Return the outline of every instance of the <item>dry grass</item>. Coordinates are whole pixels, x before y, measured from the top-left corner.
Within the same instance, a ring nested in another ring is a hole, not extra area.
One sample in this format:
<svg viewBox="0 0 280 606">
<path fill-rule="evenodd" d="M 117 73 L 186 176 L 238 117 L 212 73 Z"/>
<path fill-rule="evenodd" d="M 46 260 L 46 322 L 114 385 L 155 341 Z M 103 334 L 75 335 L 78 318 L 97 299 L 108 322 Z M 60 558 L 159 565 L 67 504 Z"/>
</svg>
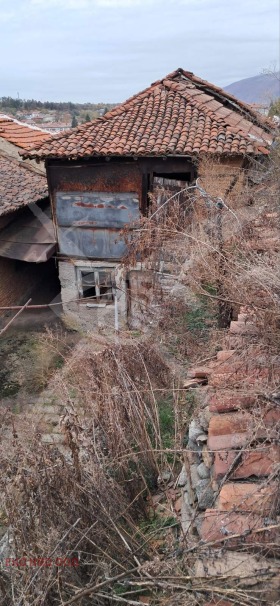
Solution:
<svg viewBox="0 0 280 606">
<path fill-rule="evenodd" d="M 250 576 L 250 585 L 233 571 L 216 577 L 195 574 L 195 560 L 208 558 L 213 545 L 200 542 L 195 532 L 179 539 L 177 518 L 159 520 L 147 507 L 159 474 L 176 470 L 176 456 L 182 453 L 182 425 L 185 420 L 182 410 L 186 404 L 177 391 L 179 384 L 156 348 L 148 342 L 137 344 L 127 341 L 96 349 L 96 342 L 78 345 L 56 379 L 57 398 L 66 405 L 62 425 L 71 455 L 63 454 L 55 448 L 41 445 L 39 435 L 29 436 L 30 443 L 18 436 L 15 427 L 8 451 L 3 442 L 0 452 L 2 504 L 2 515 L 13 536 L 13 556 L 18 557 L 51 557 L 53 565 L 49 567 L 12 566 L 2 569 L 0 575 L 1 603 L 5 606 L 67 606 L 71 604 L 105 606 L 120 604 L 141 605 L 144 597 L 150 606 L 192 606 L 209 602 L 248 606 L 259 604 L 279 604 L 273 560 L 270 570 Z M 229 209 L 218 209 L 215 201 L 207 205 L 197 192 L 174 204 L 170 212 L 144 219 L 131 246 L 130 259 L 148 259 L 150 267 L 158 267 L 161 248 L 169 240 L 185 239 L 188 270 L 184 272 L 184 262 L 180 259 L 184 281 L 198 297 L 202 295 L 219 314 L 223 311 L 219 305 L 222 301 L 232 308 L 241 304 L 255 313 L 259 330 L 252 342 L 257 339 L 260 353 L 265 349 L 269 357 L 279 342 L 277 328 L 279 320 L 279 251 L 273 242 L 265 248 L 254 247 L 259 224 L 272 220 L 267 227 L 273 231 L 278 217 L 277 179 L 269 171 L 270 193 L 260 187 L 239 194 L 235 200 L 227 199 Z M 78 557 L 79 567 L 64 567 L 53 564 L 53 560 L 59 556 Z M 244 563 L 249 558 L 245 538 L 242 534 L 235 537 L 235 548 L 244 554 Z M 192 314 L 192 329 L 204 332 L 205 314 L 201 320 Z M 158 548 L 158 535 L 168 523 L 164 550 Z M 8 432 L 14 419 L 7 416 L 2 418 L 1 433 Z M 225 546 L 233 537 L 222 537 L 218 540 L 221 558 L 225 556 Z M 169 332 L 180 330 L 180 309 Z M 169 427 L 172 444 L 167 447 L 165 431 Z M 264 485 L 276 479 L 274 475 L 264 481 Z M 213 183 L 204 183 L 205 189 L 215 187 Z M 260 425 L 263 414 L 255 412 Z M 173 418 L 167 405 L 171 401 Z M 194 333 L 193 347 L 199 335 Z M 186 332 L 191 330 L 189 317 Z M 188 352 L 181 350 L 182 360 Z M 220 194 L 213 190 L 212 198 Z M 257 549 L 257 542 L 250 549 Z M 272 515 L 276 514 L 275 503 Z"/>
<path fill-rule="evenodd" d="M 1 469 L 2 512 L 13 536 L 12 558 L 50 558 L 51 566 L 9 566 L 1 570 L 0 581 L 2 605 L 9 606 L 17 602 L 23 606 L 65 606 L 76 603 L 80 606 L 125 604 L 142 605 L 144 596 L 151 606 L 177 604 L 192 606 L 206 603 L 213 597 L 218 601 L 226 598 L 231 604 L 249 606 L 265 602 L 268 583 L 274 583 L 275 568 L 256 577 L 252 587 L 229 573 L 214 579 L 194 574 L 195 559 L 206 556 L 206 546 L 194 535 L 179 537 L 176 513 L 158 516 L 150 510 L 150 494 L 159 471 L 174 469 L 169 450 L 181 455 L 181 437 L 178 430 L 182 421 L 176 387 L 169 389 L 174 377 L 157 351 L 148 342 L 137 345 L 130 342 L 112 345 L 94 353 L 91 341 L 78 345 L 57 378 L 57 393 L 64 401 L 67 408 L 62 424 L 69 444 L 71 456 L 63 454 L 54 447 L 46 447 L 40 443 L 40 437 L 35 435 L 29 444 L 19 436 L 15 425 L 9 450 L 2 446 L 0 453 Z M 164 423 L 160 413 L 162 396 L 172 397 L 176 413 L 172 430 L 172 447 L 167 449 L 164 444 Z M 78 567 L 56 565 L 56 558 L 78 558 Z M 2 433 L 8 430 L 13 419 L 7 416 L 2 418 Z M 246 559 L 246 549 L 241 535 L 238 541 Z"/>
</svg>

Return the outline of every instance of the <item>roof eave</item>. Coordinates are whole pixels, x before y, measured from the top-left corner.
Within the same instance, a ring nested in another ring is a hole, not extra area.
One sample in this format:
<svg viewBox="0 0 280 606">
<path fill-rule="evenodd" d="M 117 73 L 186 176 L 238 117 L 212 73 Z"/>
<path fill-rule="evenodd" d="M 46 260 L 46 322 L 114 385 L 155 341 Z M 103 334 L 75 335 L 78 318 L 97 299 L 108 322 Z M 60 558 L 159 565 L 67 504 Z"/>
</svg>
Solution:
<svg viewBox="0 0 280 606">
<path fill-rule="evenodd" d="M 259 146 L 261 147 L 249 152 L 247 151 L 242 152 L 238 151 L 222 151 L 222 152 L 211 150 L 188 153 L 176 154 L 177 153 L 163 154 L 147 154 L 143 153 L 127 154 L 110 153 L 104 154 L 96 153 L 81 155 L 42 155 L 38 156 L 34 154 L 29 155 L 27 154 L 21 156 L 25 159 L 33 159 L 38 162 L 42 161 L 57 160 L 73 161 L 82 160 L 88 160 L 92 158 L 103 158 L 104 160 L 114 158 L 130 158 L 136 160 L 139 158 L 183 158 L 189 159 L 207 155 L 214 156 L 252 156 L 269 155 L 270 150 L 264 146 Z"/>
</svg>

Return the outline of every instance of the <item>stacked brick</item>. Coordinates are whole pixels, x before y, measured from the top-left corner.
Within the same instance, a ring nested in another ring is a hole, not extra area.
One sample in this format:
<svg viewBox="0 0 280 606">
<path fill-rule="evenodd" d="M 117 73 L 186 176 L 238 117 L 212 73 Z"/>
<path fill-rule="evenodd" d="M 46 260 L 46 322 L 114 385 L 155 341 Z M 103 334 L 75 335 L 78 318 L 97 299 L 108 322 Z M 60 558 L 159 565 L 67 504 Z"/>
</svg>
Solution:
<svg viewBox="0 0 280 606">
<path fill-rule="evenodd" d="M 227 343 L 234 343 L 234 348 L 219 351 L 216 360 L 207 367 L 194 369 L 185 385 L 187 389 L 200 385 L 198 392 L 202 398 L 202 408 L 190 425 L 184 467 L 180 477 L 181 481 L 183 501 L 188 514 L 184 519 L 185 511 L 182 506 L 182 526 L 186 533 L 194 525 L 206 550 L 203 565 L 210 575 L 216 576 L 216 565 L 209 564 L 210 552 L 216 563 L 220 550 L 230 554 L 229 568 L 233 558 L 244 552 L 255 554 L 260 558 L 272 558 L 278 567 L 276 574 L 279 582 L 279 557 L 280 553 L 279 530 L 280 517 L 279 512 L 280 495 L 279 486 L 280 450 L 279 442 L 280 428 L 280 394 L 276 391 L 280 383 L 280 357 L 267 355 L 252 336 L 256 334 L 255 320 L 242 310 L 237 321 L 231 322 Z M 203 472 L 205 477 L 201 495 Z"/>
</svg>

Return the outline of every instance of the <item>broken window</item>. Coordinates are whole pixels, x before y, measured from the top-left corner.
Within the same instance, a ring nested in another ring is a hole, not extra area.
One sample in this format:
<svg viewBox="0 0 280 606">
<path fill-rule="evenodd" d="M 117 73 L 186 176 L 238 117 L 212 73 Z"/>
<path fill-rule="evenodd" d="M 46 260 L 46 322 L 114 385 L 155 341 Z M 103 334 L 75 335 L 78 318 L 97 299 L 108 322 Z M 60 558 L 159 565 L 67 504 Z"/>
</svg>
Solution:
<svg viewBox="0 0 280 606">
<path fill-rule="evenodd" d="M 78 285 L 80 298 L 92 298 L 94 303 L 100 304 L 103 303 L 107 304 L 113 302 L 113 283 L 111 271 L 106 270 L 102 268 L 94 269 L 78 269 Z"/>
</svg>

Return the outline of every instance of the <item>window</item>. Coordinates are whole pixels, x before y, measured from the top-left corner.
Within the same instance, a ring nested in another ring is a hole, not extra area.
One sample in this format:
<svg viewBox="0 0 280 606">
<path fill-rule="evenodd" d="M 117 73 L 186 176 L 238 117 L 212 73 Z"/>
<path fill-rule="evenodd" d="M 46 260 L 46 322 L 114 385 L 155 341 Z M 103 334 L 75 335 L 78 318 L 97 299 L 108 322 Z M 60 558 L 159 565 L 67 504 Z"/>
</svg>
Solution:
<svg viewBox="0 0 280 606">
<path fill-rule="evenodd" d="M 102 268 L 92 269 L 83 269 L 78 269 L 78 285 L 80 298 L 93 298 L 93 303 L 101 304 L 102 303 L 108 304 L 113 302 L 113 283 L 111 271 L 106 270 Z"/>
</svg>

